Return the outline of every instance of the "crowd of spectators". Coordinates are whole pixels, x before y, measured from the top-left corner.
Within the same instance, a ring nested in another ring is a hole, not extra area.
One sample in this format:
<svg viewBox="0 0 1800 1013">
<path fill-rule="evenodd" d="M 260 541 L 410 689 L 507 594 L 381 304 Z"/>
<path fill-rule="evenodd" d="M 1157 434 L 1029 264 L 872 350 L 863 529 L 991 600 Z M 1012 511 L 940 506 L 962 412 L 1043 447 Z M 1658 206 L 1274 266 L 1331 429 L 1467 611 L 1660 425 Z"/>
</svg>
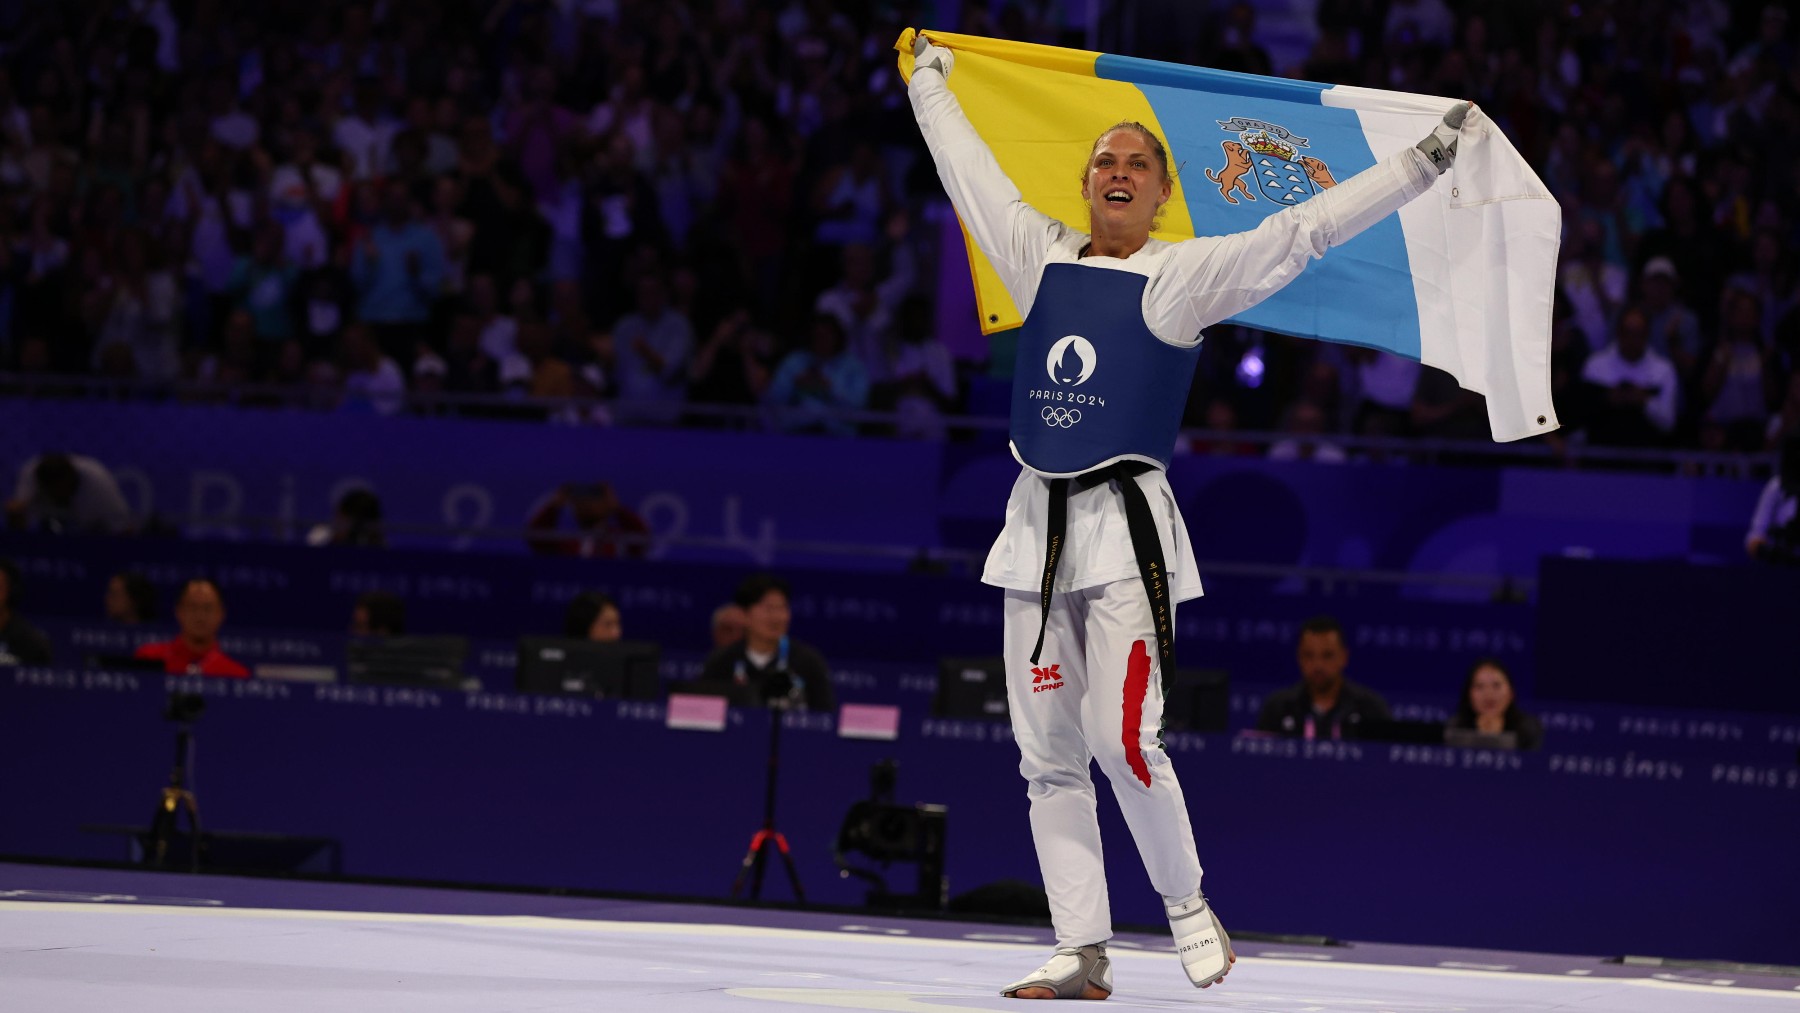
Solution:
<svg viewBox="0 0 1800 1013">
<path fill-rule="evenodd" d="M 1012 363 L 955 362 L 933 331 L 942 196 L 921 152 L 890 49 L 901 27 L 933 16 L 929 6 L 782 0 L 278 0 L 239 6 L 210 0 L 82 0 L 12 6 L 0 30 L 0 372 L 188 381 L 190 390 L 280 384 L 306 405 L 385 413 L 428 408 L 437 393 L 601 399 L 561 414 L 570 421 L 677 423 L 687 403 L 785 409 L 766 423 L 806 431 L 942 436 L 946 414 L 991 410 Z M 1565 226 L 1554 323 L 1554 386 L 1570 438 L 1605 444 L 1764 452 L 1800 424 L 1800 272 L 1796 272 L 1800 67 L 1785 6 L 1713 1 L 1564 5 L 1424 0 L 1321 0 L 1310 50 L 1283 45 L 1250 3 L 1158 4 L 1103 18 L 1097 36 L 1062 21 L 1064 4 L 962 3 L 958 30 L 1247 71 L 1472 98 L 1494 117 L 1563 203 Z M 1287 455 L 1340 460 L 1330 435 L 1486 438 L 1483 404 L 1440 373 L 1391 356 L 1222 325 L 1210 333 L 1187 420 L 1195 428 L 1287 431 Z M 1214 437 L 1196 451 L 1237 452 L 1255 446 Z M 889 411 L 879 428 L 844 409 Z"/>
</svg>

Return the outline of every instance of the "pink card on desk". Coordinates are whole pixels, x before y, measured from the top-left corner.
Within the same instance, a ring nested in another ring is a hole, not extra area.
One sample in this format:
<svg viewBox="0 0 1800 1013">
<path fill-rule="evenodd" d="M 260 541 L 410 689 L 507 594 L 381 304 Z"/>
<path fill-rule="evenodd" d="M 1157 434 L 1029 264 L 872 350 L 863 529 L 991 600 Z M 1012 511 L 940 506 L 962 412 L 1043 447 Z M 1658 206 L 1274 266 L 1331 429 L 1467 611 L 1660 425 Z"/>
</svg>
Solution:
<svg viewBox="0 0 1800 1013">
<path fill-rule="evenodd" d="M 727 720 L 727 699 L 721 696 L 675 693 L 671 693 L 668 698 L 666 713 L 666 727 L 673 729 L 710 731 L 723 731 Z"/>
<path fill-rule="evenodd" d="M 900 721 L 900 710 L 896 705 L 844 704 L 841 708 L 838 723 L 839 737 L 890 741 L 897 739 Z"/>
</svg>

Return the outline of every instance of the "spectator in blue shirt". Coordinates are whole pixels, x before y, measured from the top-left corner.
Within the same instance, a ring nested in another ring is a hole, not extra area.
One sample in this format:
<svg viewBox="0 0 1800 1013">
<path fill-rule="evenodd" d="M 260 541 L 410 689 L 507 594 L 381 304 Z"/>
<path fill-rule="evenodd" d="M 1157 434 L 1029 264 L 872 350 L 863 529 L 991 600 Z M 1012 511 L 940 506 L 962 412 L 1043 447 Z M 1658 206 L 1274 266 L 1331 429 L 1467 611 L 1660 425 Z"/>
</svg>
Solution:
<svg viewBox="0 0 1800 1013">
<path fill-rule="evenodd" d="M 867 367 L 847 350 L 843 326 L 836 317 L 823 313 L 814 316 L 810 347 L 791 352 L 780 362 L 768 391 L 767 404 L 779 410 L 774 421 L 778 428 L 798 432 L 820 432 L 835 435 L 854 435 L 857 422 L 837 416 L 843 411 L 863 409 L 867 405 L 870 383 Z"/>
<path fill-rule="evenodd" d="M 284 258 L 282 226 L 270 220 L 255 232 L 250 255 L 237 258 L 228 288 L 237 306 L 250 312 L 256 336 L 259 340 L 273 343 L 285 340 L 294 334 L 293 299 L 298 273 Z"/>
<path fill-rule="evenodd" d="M 359 318 L 377 327 L 384 351 L 408 361 L 416 350 L 445 277 L 446 256 L 439 236 L 419 219 L 412 199 L 403 183 L 389 183 L 382 195 L 382 218 L 355 251 L 350 271 L 358 293 Z"/>
</svg>

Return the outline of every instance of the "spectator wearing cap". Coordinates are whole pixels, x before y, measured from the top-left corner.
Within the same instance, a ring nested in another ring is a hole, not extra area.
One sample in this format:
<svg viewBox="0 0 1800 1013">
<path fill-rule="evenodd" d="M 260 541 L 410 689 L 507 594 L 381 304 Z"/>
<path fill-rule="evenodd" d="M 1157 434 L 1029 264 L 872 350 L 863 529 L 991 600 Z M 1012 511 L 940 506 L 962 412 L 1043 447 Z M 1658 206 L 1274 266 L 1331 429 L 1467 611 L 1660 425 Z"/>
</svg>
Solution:
<svg viewBox="0 0 1800 1013">
<path fill-rule="evenodd" d="M 1592 442 L 1613 446 L 1658 446 L 1666 444 L 1676 421 L 1679 383 L 1671 362 L 1649 348 L 1649 320 L 1641 306 L 1631 305 L 1620 313 L 1616 341 L 1589 356 L 1582 370 L 1582 380 L 1590 386 L 1588 434 Z"/>
<path fill-rule="evenodd" d="M 1641 275 L 1643 306 L 1648 318 L 1649 347 L 1672 362 L 1681 378 L 1692 382 L 1702 351 L 1702 336 L 1698 318 L 1694 311 L 1679 299 L 1680 277 L 1673 260 L 1665 256 L 1652 257 L 1645 265 Z"/>
<path fill-rule="evenodd" d="M 322 223 L 329 215 L 329 209 L 338 199 L 344 183 L 341 172 L 336 167 L 317 159 L 318 137 L 309 129 L 298 129 L 291 134 L 289 160 L 272 171 L 269 184 L 269 214 L 284 230 L 284 253 L 288 262 L 303 270 L 316 269 L 325 263 L 329 254 L 329 242 Z"/>
<path fill-rule="evenodd" d="M 447 361 L 427 346 L 421 350 L 413 363 L 410 388 L 413 395 L 415 410 L 432 411 L 438 407 L 439 395 L 445 391 L 447 385 L 448 371 Z"/>
<path fill-rule="evenodd" d="M 129 532 L 133 520 L 116 481 L 108 469 L 96 459 L 82 455 L 54 452 L 31 458 L 21 468 L 12 499 L 5 505 L 7 520 L 11 527 L 60 534 L 115 534 Z"/>
<path fill-rule="evenodd" d="M 223 653 L 218 641 L 218 635 L 226 616 L 225 606 L 217 585 L 205 578 L 194 578 L 185 583 L 178 597 L 175 612 L 180 631 L 177 637 L 170 641 L 145 644 L 136 651 L 136 658 L 163 662 L 165 673 L 242 678 L 249 678 L 248 668 Z"/>
<path fill-rule="evenodd" d="M 14 609 L 21 587 L 21 577 L 17 566 L 9 559 L 0 556 L 0 666 L 35 665 L 46 665 L 52 662 L 52 650 L 48 639 L 42 631 L 19 615 Z"/>
</svg>

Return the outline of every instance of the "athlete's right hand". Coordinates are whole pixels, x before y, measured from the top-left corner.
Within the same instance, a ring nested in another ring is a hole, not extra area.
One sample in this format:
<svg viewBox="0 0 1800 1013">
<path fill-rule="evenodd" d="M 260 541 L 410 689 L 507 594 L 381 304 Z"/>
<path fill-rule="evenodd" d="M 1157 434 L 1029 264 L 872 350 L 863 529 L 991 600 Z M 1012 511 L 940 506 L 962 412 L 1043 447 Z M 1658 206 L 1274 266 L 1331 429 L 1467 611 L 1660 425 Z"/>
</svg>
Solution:
<svg viewBox="0 0 1800 1013">
<path fill-rule="evenodd" d="M 954 59 L 953 53 L 947 48 L 930 43 L 921 32 L 915 35 L 914 51 L 915 59 L 914 72 L 926 67 L 934 68 L 947 79 L 953 65 Z"/>
</svg>

